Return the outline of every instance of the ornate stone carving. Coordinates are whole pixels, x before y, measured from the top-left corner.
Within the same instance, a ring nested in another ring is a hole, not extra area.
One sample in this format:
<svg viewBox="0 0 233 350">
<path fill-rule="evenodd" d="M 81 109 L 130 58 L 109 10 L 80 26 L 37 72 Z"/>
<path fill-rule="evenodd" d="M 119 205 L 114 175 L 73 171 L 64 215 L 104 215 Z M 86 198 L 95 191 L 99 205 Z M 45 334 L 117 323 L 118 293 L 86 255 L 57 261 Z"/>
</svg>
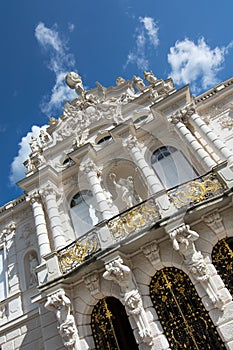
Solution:
<svg viewBox="0 0 233 350">
<path fill-rule="evenodd" d="M 35 191 L 26 195 L 26 201 L 28 201 L 32 204 L 37 203 L 41 204 L 41 196 L 39 192 L 40 191 Z"/>
<path fill-rule="evenodd" d="M 205 290 L 212 303 L 218 308 L 223 309 L 224 303 L 221 293 L 218 291 L 216 286 L 212 278 L 207 264 L 201 252 L 197 250 L 194 242 L 199 238 L 199 234 L 197 232 L 190 229 L 189 225 L 182 224 L 178 227 L 168 232 L 171 239 L 173 243 L 173 248 L 177 251 L 183 256 L 184 262 L 188 269 L 196 280 L 200 282 L 202 286 Z"/>
<path fill-rule="evenodd" d="M 85 172 L 83 173 L 87 174 L 91 172 L 97 172 L 97 168 L 95 164 L 92 160 L 89 159 L 85 161 L 80 164 L 80 171 Z"/>
<path fill-rule="evenodd" d="M 7 302 L 3 302 L 5 303 L 1 303 L 0 308 L 0 319 L 3 319 L 8 317 L 9 313 L 9 307 Z"/>
<path fill-rule="evenodd" d="M 222 129 L 228 128 L 226 129 L 231 130 L 233 127 L 233 119 L 232 117 L 228 115 L 226 115 L 222 116 L 221 118 L 219 118 L 218 122 Z"/>
<path fill-rule="evenodd" d="M 93 272 L 85 277 L 84 280 L 85 284 L 89 290 L 91 294 L 91 295 L 96 296 L 100 294 L 100 290 L 99 275 L 97 272 Z"/>
<path fill-rule="evenodd" d="M 203 219 L 207 226 L 209 226 L 216 234 L 220 234 L 224 232 L 225 230 L 225 228 L 222 221 L 223 220 L 222 217 L 218 211 L 219 210 L 216 210 L 203 216 Z"/>
<path fill-rule="evenodd" d="M 139 332 L 139 336 L 140 336 L 143 342 L 151 344 L 152 340 L 152 337 L 149 323 L 147 319 L 146 313 L 143 307 L 142 299 L 140 295 L 133 277 L 133 273 L 129 267 L 123 264 L 121 257 L 118 257 L 113 260 L 105 265 L 106 269 L 103 275 L 104 278 L 108 280 L 112 280 L 117 283 L 120 287 L 121 291 L 122 300 L 126 307 L 128 314 L 133 316 Z"/>
<path fill-rule="evenodd" d="M 122 143 L 124 147 L 128 147 L 126 148 L 131 149 L 134 147 L 136 147 L 140 149 L 140 144 L 136 137 L 132 135 L 130 135 L 125 139 L 124 139 Z"/>
<path fill-rule="evenodd" d="M 71 313 L 71 302 L 69 298 L 65 294 L 64 290 L 60 290 L 48 297 L 44 307 L 51 311 L 55 312 L 58 323 L 58 329 L 61 336 L 63 340 L 64 346 L 69 350 L 79 350 L 78 343 L 78 332 L 75 323 L 74 317 Z"/>
<path fill-rule="evenodd" d="M 150 243 L 142 247 L 141 248 L 141 249 L 146 257 L 151 263 L 156 268 L 161 261 L 159 251 L 159 247 L 157 243 L 155 242 L 151 243 Z"/>
</svg>

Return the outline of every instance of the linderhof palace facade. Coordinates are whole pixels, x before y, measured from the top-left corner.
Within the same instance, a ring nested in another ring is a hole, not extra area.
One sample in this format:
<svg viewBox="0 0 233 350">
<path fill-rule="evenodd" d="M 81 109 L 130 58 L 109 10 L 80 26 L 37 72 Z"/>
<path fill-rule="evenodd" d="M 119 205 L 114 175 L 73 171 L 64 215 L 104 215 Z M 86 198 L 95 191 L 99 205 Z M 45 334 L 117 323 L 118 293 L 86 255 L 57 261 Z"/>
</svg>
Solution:
<svg viewBox="0 0 233 350">
<path fill-rule="evenodd" d="M 233 349 L 233 274 L 233 203 L 232 199 L 233 169 L 233 78 L 221 83 L 197 97 L 191 95 L 189 85 L 176 89 L 171 79 L 164 80 L 145 70 L 143 78 L 133 76 L 132 82 L 119 77 L 115 85 L 107 88 L 97 82 L 95 88 L 86 91 L 78 74 L 71 72 L 66 75 L 66 84 L 77 92 L 77 98 L 65 104 L 63 115 L 56 119 L 51 117 L 47 131 L 41 130 L 39 138 L 32 137 L 30 142 L 31 152 L 25 163 L 25 176 L 18 184 L 25 194 L 0 208 L 0 350 L 118 349 L 122 350 L 147 349 L 164 350 L 173 349 L 206 350 Z"/>
</svg>

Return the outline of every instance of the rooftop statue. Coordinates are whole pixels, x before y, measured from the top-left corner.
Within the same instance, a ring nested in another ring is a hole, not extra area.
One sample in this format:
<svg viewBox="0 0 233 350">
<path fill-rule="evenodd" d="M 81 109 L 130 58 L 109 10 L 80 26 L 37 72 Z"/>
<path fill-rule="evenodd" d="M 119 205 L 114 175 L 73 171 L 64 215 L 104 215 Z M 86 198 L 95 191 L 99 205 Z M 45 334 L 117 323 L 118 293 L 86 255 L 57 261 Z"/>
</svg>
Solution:
<svg viewBox="0 0 233 350">
<path fill-rule="evenodd" d="M 134 75 L 133 76 L 133 82 L 135 86 L 138 90 L 138 91 L 142 92 L 145 88 L 145 85 L 142 78 L 138 77 Z"/>
<path fill-rule="evenodd" d="M 148 84 L 151 84 L 152 85 L 156 83 L 158 79 L 155 77 L 152 71 L 147 72 L 147 71 L 142 72 L 144 73 L 144 79 L 150 83 Z"/>
<path fill-rule="evenodd" d="M 82 81 L 81 76 L 74 72 L 69 72 L 66 76 L 66 83 L 71 89 L 75 89 L 75 90 L 78 95 L 82 95 L 84 91 L 83 85 Z"/>
</svg>

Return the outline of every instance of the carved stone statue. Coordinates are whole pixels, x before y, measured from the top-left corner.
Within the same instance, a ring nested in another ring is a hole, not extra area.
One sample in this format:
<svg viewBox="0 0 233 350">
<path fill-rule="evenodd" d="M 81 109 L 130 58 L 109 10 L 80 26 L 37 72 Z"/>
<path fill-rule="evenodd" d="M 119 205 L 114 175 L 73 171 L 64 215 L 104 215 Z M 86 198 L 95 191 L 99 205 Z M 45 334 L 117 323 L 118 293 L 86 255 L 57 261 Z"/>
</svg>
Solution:
<svg viewBox="0 0 233 350">
<path fill-rule="evenodd" d="M 196 249 L 194 241 L 198 239 L 199 235 L 198 233 L 190 229 L 189 225 L 184 225 L 184 224 L 169 232 L 170 237 L 173 242 L 173 248 L 181 254 L 184 258 L 184 262 L 196 280 L 200 282 L 202 286 L 205 290 L 212 303 L 217 307 L 221 309 L 223 308 L 224 304 L 222 297 L 217 288 L 212 278 L 207 264 L 201 252 Z"/>
<path fill-rule="evenodd" d="M 78 334 L 73 315 L 71 313 L 71 302 L 69 298 L 65 294 L 64 290 L 60 290 L 47 298 L 47 302 L 45 303 L 45 307 L 49 310 L 55 312 L 58 323 L 59 332 L 63 340 L 64 346 L 69 350 L 79 350 L 78 343 Z"/>
<path fill-rule="evenodd" d="M 150 72 L 144 71 L 144 79 L 149 82 L 149 84 L 153 85 L 154 84 L 156 83 L 158 79 L 154 76 L 153 72 L 151 70 Z"/>
<path fill-rule="evenodd" d="M 124 265 L 123 266 L 123 261 L 120 257 L 116 259 L 105 265 L 106 269 L 106 270 L 103 275 L 104 278 L 108 280 L 114 280 L 121 288 L 123 295 L 127 292 L 135 288 L 135 285 L 132 278 L 132 272 L 128 266 Z"/>
<path fill-rule="evenodd" d="M 40 152 L 41 150 L 41 149 L 36 138 L 32 135 L 31 137 L 31 141 L 29 143 L 32 153 Z"/>
<path fill-rule="evenodd" d="M 137 326 L 139 334 L 144 343 L 151 343 L 152 337 L 149 323 L 147 319 L 146 313 L 143 307 L 142 299 L 140 295 L 133 277 L 133 273 L 129 267 L 123 264 L 121 257 L 117 257 L 112 261 L 105 265 L 106 269 L 103 275 L 105 279 L 114 281 L 120 286 L 121 290 L 121 294 L 123 298 L 123 302 L 129 315 L 132 315 Z"/>
<path fill-rule="evenodd" d="M 39 138 L 42 146 L 46 145 L 49 140 L 49 136 L 47 132 L 42 129 L 40 131 Z"/>
<path fill-rule="evenodd" d="M 133 82 L 135 86 L 138 90 L 138 91 L 142 92 L 145 88 L 146 87 L 143 81 L 143 79 L 134 75 L 133 78 Z"/>
<path fill-rule="evenodd" d="M 116 174 L 112 173 L 109 176 L 116 188 L 117 193 L 124 203 L 126 204 L 127 208 L 129 208 L 135 205 L 139 202 L 141 201 L 141 199 L 139 195 L 135 193 L 134 188 L 133 176 L 128 176 L 127 179 L 122 178 L 121 177 L 117 183 L 116 178 Z"/>
<path fill-rule="evenodd" d="M 35 270 L 38 265 L 38 261 L 36 257 L 34 255 L 30 254 L 29 257 L 29 270 L 30 274 L 29 279 L 29 287 L 35 286 L 36 285 L 38 281 L 37 282 L 37 277 L 36 270 Z"/>
<path fill-rule="evenodd" d="M 75 90 L 78 95 L 82 95 L 84 91 L 83 85 L 81 77 L 77 73 L 73 72 L 69 72 L 66 76 L 66 83 L 71 89 L 75 89 Z"/>
<path fill-rule="evenodd" d="M 120 77 L 119 76 L 116 80 L 116 85 L 118 86 L 124 83 L 125 83 L 126 80 L 124 78 Z"/>
<path fill-rule="evenodd" d="M 128 314 L 132 315 L 139 330 L 139 334 L 141 338 L 142 338 L 144 342 L 149 343 L 151 342 L 151 333 L 149 325 L 145 311 L 142 304 L 142 300 L 138 290 L 133 290 L 125 294 L 125 303 L 126 309 L 128 312 Z"/>
</svg>

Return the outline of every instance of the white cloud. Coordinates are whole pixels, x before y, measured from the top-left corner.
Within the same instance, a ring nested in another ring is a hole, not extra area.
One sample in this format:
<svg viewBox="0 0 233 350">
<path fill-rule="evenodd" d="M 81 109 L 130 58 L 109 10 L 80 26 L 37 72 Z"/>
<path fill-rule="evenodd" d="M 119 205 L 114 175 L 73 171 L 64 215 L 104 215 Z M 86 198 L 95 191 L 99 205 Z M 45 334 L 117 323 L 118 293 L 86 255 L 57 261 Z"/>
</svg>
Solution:
<svg viewBox="0 0 233 350">
<path fill-rule="evenodd" d="M 149 65 L 148 53 L 151 48 L 155 48 L 159 45 L 159 41 L 158 34 L 159 28 L 152 17 L 139 17 L 139 23 L 135 30 L 135 35 L 136 39 L 135 42 L 135 46 L 130 52 L 127 57 L 126 63 L 124 67 L 126 68 L 128 64 L 136 64 L 139 70 L 144 70 L 148 69 Z"/>
<path fill-rule="evenodd" d="M 49 28 L 44 25 L 44 23 L 39 23 L 35 29 L 35 36 L 38 42 L 48 55 L 49 56 L 48 67 L 55 75 L 55 83 L 49 96 L 45 96 L 41 104 L 41 111 L 50 117 L 52 113 L 56 113 L 63 105 L 65 100 L 70 100 L 74 99 L 76 95 L 73 90 L 66 86 L 65 81 L 65 77 L 68 71 L 74 70 L 75 62 L 74 56 L 71 54 L 69 52 L 66 41 L 62 39 L 57 30 L 56 26 Z"/>
<path fill-rule="evenodd" d="M 200 38 L 196 44 L 187 38 L 185 40 L 176 42 L 174 46 L 170 48 L 170 52 L 168 55 L 168 61 L 171 66 L 171 70 L 170 75 L 176 84 L 185 84 L 190 83 L 194 92 L 198 93 L 203 89 L 209 88 L 218 82 L 217 74 L 222 68 L 228 50 L 231 46 L 231 44 L 226 47 L 216 47 L 213 49 L 207 45 L 204 38 Z"/>
<path fill-rule="evenodd" d="M 70 32 L 73 32 L 75 28 L 75 25 L 72 23 L 68 23 L 68 28 Z"/>
<path fill-rule="evenodd" d="M 151 43 L 155 48 L 157 47 L 159 43 L 158 32 L 159 29 L 157 25 L 154 21 L 153 18 L 149 17 L 139 17 L 140 22 L 143 23 L 148 35 L 149 39 L 149 40 Z"/>
<path fill-rule="evenodd" d="M 41 127 L 35 125 L 31 127 L 31 131 L 27 133 L 27 135 L 22 138 L 19 144 L 19 149 L 18 154 L 14 159 L 11 165 L 10 180 L 11 184 L 14 185 L 14 184 L 25 176 L 25 170 L 26 170 L 23 164 L 23 163 L 27 158 L 31 151 L 29 143 L 32 135 L 36 137 L 38 137 L 39 134 L 41 129 L 45 130 L 48 126 L 49 125 L 45 125 Z"/>
</svg>

